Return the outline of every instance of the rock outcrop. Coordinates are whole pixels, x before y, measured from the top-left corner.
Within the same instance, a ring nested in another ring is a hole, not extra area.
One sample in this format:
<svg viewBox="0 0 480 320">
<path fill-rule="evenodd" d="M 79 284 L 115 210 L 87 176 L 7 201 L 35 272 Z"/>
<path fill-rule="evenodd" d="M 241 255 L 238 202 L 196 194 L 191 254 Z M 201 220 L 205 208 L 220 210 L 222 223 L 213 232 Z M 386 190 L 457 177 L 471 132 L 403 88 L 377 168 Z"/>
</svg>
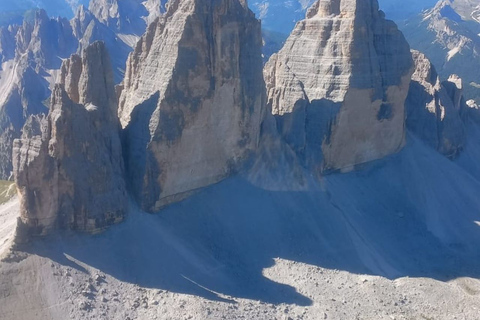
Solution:
<svg viewBox="0 0 480 320">
<path fill-rule="evenodd" d="M 195 190 L 217 182 L 228 176 L 257 146 L 264 109 L 265 88 L 262 76 L 262 43 L 260 23 L 248 8 L 245 0 L 171 0 L 166 14 L 151 24 L 128 60 L 127 69 L 120 100 L 120 114 L 122 125 L 126 128 L 125 141 L 128 155 L 127 166 L 132 188 L 144 210 L 155 211 L 172 202 L 181 199 Z"/>
<path fill-rule="evenodd" d="M 89 232 L 96 232 L 123 219 L 126 211 L 127 199 L 125 184 L 123 176 L 123 161 L 117 113 L 117 102 L 110 63 L 105 47 L 102 42 L 96 42 L 85 50 L 82 58 L 74 55 L 62 65 L 61 84 L 56 85 L 52 94 L 50 111 L 47 117 L 34 116 L 29 119 L 23 130 L 22 138 L 14 141 L 13 159 L 15 179 L 21 200 L 21 216 L 18 229 L 18 241 L 25 241 L 27 236 L 44 235 L 55 229 L 71 229 Z"/>
<path fill-rule="evenodd" d="M 305 20 L 299 22 L 279 53 L 271 57 L 264 70 L 267 87 L 268 102 L 277 120 L 281 134 L 297 153 L 303 157 L 307 166 L 317 171 L 347 170 L 358 164 L 381 158 L 400 150 L 404 144 L 405 130 L 405 119 L 404 104 L 408 91 L 413 64 L 408 43 L 392 21 L 385 20 L 376 0 L 317 0 L 308 11 Z"/>
<path fill-rule="evenodd" d="M 453 157 L 459 154 L 465 143 L 465 131 L 463 122 L 460 115 L 461 111 L 467 106 L 462 95 L 462 81 L 456 76 L 452 76 L 446 81 L 442 83 L 434 67 L 424 54 L 417 51 L 412 51 L 412 55 L 415 62 L 415 71 L 413 75 L 407 100 L 407 128 L 425 142 L 446 156 Z"/>
</svg>

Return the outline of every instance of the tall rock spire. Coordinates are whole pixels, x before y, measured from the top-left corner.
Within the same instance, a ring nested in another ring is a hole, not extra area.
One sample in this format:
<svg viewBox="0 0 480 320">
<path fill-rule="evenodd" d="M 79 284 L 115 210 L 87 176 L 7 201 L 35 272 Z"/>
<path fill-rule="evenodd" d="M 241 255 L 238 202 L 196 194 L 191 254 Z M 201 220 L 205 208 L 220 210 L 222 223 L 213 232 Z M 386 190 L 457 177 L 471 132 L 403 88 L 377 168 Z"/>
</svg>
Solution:
<svg viewBox="0 0 480 320">
<path fill-rule="evenodd" d="M 228 175 L 258 144 L 261 123 L 264 112 L 264 88 L 261 51 L 262 43 L 260 23 L 248 8 L 244 0 L 171 0 L 168 5 L 167 13 L 150 26 L 129 58 L 120 101 L 120 116 L 123 126 L 127 127 L 126 142 L 130 159 L 127 163 L 134 192 L 145 210 L 154 211 L 169 203 L 185 197 L 188 193 L 219 181 Z"/>
<path fill-rule="evenodd" d="M 397 151 L 403 146 L 405 119 L 404 103 L 407 95 L 413 66 L 408 44 L 394 23 L 385 19 L 376 0 L 317 0 L 308 11 L 306 19 L 298 23 L 281 51 L 270 59 L 264 70 L 267 87 L 268 103 L 277 119 L 280 132 L 298 154 L 303 156 L 306 163 L 317 170 L 347 170 L 358 164 L 381 158 Z"/>
<path fill-rule="evenodd" d="M 120 127 L 117 115 L 115 94 L 113 85 L 112 72 L 108 55 L 103 43 L 97 41 L 85 50 L 82 58 L 74 55 L 63 63 L 62 69 L 61 84 L 56 85 L 52 93 L 50 112 L 46 118 L 34 116 L 29 119 L 23 130 L 23 138 L 14 142 L 13 160 L 15 180 L 20 194 L 21 210 L 17 241 L 24 241 L 26 237 L 47 234 L 54 229 L 71 229 L 90 232 L 101 230 L 109 225 L 123 220 L 127 205 L 127 198 L 123 172 L 122 152 L 119 133 Z"/>
</svg>

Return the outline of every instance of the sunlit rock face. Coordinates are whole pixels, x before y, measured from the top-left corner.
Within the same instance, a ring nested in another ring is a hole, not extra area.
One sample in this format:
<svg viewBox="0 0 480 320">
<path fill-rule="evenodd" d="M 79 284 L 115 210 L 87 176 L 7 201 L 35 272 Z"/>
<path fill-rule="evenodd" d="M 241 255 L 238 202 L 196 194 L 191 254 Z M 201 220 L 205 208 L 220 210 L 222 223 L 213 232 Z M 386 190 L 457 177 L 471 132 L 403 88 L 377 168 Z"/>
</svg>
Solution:
<svg viewBox="0 0 480 320">
<path fill-rule="evenodd" d="M 120 126 L 117 116 L 117 101 L 113 83 L 113 77 L 109 58 L 103 43 L 96 42 L 84 50 L 83 58 L 74 55 L 63 63 L 60 84 L 56 85 L 52 94 L 50 111 L 47 117 L 33 116 L 29 118 L 23 130 L 22 138 L 14 141 L 13 162 L 15 179 L 21 201 L 21 215 L 17 232 L 17 241 L 21 242 L 33 236 L 44 235 L 56 229 L 70 229 L 89 232 L 99 231 L 112 224 L 122 221 L 126 213 L 127 197 L 124 179 L 122 153 L 119 130 Z"/>
<path fill-rule="evenodd" d="M 355 165 L 382 158 L 401 149 L 404 144 L 405 132 L 405 102 L 413 69 L 413 63 L 408 44 L 394 23 L 385 19 L 376 0 L 319 0 L 308 10 L 306 19 L 298 23 L 281 51 L 272 57 L 266 65 L 264 72 L 267 89 L 268 103 L 277 119 L 279 129 L 284 138 L 303 159 L 307 165 L 317 171 L 342 170 L 352 169 Z"/>
<path fill-rule="evenodd" d="M 248 8 L 245 0 L 171 0 L 166 14 L 151 24 L 127 62 L 126 76 L 121 91 L 119 113 L 122 125 L 126 128 L 125 143 L 128 155 L 127 166 L 132 187 L 142 208 L 148 211 L 156 211 L 165 205 L 183 198 L 195 190 L 215 183 L 230 175 L 257 147 L 264 110 L 265 89 L 262 74 L 262 43 L 260 23 Z"/>
</svg>

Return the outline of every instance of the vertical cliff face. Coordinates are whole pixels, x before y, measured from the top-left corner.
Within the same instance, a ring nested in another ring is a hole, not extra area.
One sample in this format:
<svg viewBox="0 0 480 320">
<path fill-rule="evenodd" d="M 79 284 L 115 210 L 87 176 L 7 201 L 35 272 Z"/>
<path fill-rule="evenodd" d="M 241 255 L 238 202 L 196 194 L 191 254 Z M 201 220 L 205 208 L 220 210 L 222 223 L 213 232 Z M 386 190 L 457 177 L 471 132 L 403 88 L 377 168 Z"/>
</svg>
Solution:
<svg viewBox="0 0 480 320">
<path fill-rule="evenodd" d="M 442 83 L 434 67 L 424 54 L 414 50 L 412 53 L 415 64 L 415 71 L 413 75 L 407 100 L 407 128 L 428 144 L 442 153 L 450 157 L 456 156 L 464 146 L 466 137 L 463 123 L 460 114 L 463 109 L 467 108 L 462 93 L 462 81 L 456 76 L 452 76 L 446 81 Z"/>
<path fill-rule="evenodd" d="M 190 192 L 219 181 L 228 175 L 258 144 L 264 105 L 264 88 L 261 51 L 262 44 L 260 23 L 248 8 L 245 0 L 180 0 L 169 1 L 167 13 L 150 26 L 127 61 L 127 69 L 120 100 L 120 115 L 122 124 L 126 129 L 126 142 L 129 158 L 127 163 L 134 192 L 145 210 L 154 211 L 171 202 L 182 198 Z"/>
<path fill-rule="evenodd" d="M 24 128 L 22 138 L 14 142 L 13 156 L 14 174 L 21 201 L 21 216 L 18 232 L 19 241 L 25 240 L 25 235 L 31 236 L 47 234 L 54 229 L 72 229 L 90 232 L 98 231 L 111 224 L 121 221 L 126 213 L 127 198 L 123 176 L 123 166 L 116 98 L 109 58 L 103 43 L 97 42 L 85 49 L 82 58 L 74 55 L 62 65 L 61 84 L 56 85 L 52 93 L 50 110 L 48 116 L 44 117 L 35 116 L 30 118 Z"/>
<path fill-rule="evenodd" d="M 384 157 L 399 150 L 404 144 L 404 105 L 413 68 L 413 64 L 408 44 L 394 23 L 385 19 L 376 0 L 317 0 L 308 11 L 306 19 L 298 23 L 281 51 L 270 59 L 264 70 L 267 87 L 268 102 L 277 120 L 282 135 L 298 153 L 304 157 L 306 163 L 318 171 L 327 170 L 349 169 L 358 164 Z"/>
</svg>

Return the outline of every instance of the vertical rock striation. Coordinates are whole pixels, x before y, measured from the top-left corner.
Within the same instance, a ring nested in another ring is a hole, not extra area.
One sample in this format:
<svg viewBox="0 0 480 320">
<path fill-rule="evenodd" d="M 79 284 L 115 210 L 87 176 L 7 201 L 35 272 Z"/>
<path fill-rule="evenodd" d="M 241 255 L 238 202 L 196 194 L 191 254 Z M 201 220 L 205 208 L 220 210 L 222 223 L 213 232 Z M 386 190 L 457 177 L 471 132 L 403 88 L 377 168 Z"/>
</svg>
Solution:
<svg viewBox="0 0 480 320">
<path fill-rule="evenodd" d="M 103 43 L 97 41 L 85 50 L 82 58 L 74 55 L 62 65 L 61 84 L 56 85 L 52 94 L 50 111 L 47 117 L 34 116 L 29 119 L 23 130 L 22 138 L 14 141 L 13 160 L 15 179 L 21 200 L 21 216 L 18 229 L 18 241 L 24 241 L 26 236 L 47 234 L 54 229 L 71 229 L 90 232 L 101 230 L 107 226 L 122 220 L 126 212 L 127 198 L 123 173 L 122 151 L 119 133 L 120 127 L 117 116 L 117 104 L 109 58 Z"/>
<path fill-rule="evenodd" d="M 299 22 L 279 53 L 273 56 L 266 65 L 264 72 L 267 88 L 268 103 L 277 119 L 280 132 L 293 149 L 304 158 L 307 165 L 317 171 L 350 169 L 355 165 L 384 157 L 397 151 L 403 146 L 405 133 L 405 116 L 404 103 L 408 91 L 413 65 L 408 43 L 392 21 L 385 20 L 383 12 L 379 11 L 377 0 L 317 0 L 308 11 L 305 20 Z"/>
<path fill-rule="evenodd" d="M 248 8 L 245 0 L 171 0 L 166 14 L 151 24 L 127 62 L 127 69 L 120 100 L 120 114 L 122 125 L 127 128 L 125 138 L 128 156 L 127 165 L 132 188 L 143 208 L 148 211 L 155 211 L 167 204 L 180 199 L 195 190 L 217 182 L 224 178 L 255 149 L 259 140 L 261 122 L 264 114 L 264 84 L 262 76 L 262 43 L 260 23 Z"/>
</svg>

